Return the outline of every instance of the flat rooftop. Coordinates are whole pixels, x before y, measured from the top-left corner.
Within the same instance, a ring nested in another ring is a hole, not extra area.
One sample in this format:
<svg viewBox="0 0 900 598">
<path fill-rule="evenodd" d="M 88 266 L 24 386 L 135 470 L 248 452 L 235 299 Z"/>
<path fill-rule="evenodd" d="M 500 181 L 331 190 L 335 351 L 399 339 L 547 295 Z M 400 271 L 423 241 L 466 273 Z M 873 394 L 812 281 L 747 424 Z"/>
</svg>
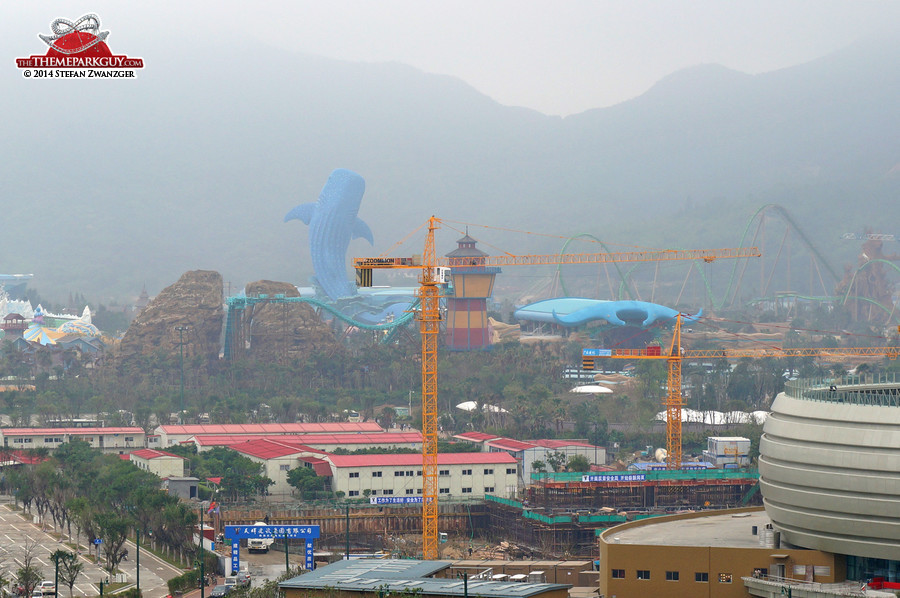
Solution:
<svg viewBox="0 0 900 598">
<path fill-rule="evenodd" d="M 604 535 L 608 543 L 673 546 L 702 546 L 747 548 L 760 546 L 759 535 L 771 521 L 763 509 L 757 511 L 706 516 L 684 519 L 668 520 L 664 517 L 647 520 L 648 524 L 622 529 L 618 532 L 612 530 Z M 758 529 L 757 535 L 752 534 L 753 525 Z"/>
<path fill-rule="evenodd" d="M 335 562 L 298 577 L 279 583 L 280 588 L 314 589 L 318 590 L 335 589 L 342 591 L 369 593 L 380 592 L 398 592 L 421 590 L 422 595 L 455 597 L 478 596 L 485 598 L 526 598 L 554 590 L 567 590 L 572 586 L 565 584 L 503 582 L 469 579 L 467 585 L 462 579 L 429 577 L 449 567 L 453 564 L 448 561 L 432 561 L 377 559 L 361 559 Z"/>
</svg>

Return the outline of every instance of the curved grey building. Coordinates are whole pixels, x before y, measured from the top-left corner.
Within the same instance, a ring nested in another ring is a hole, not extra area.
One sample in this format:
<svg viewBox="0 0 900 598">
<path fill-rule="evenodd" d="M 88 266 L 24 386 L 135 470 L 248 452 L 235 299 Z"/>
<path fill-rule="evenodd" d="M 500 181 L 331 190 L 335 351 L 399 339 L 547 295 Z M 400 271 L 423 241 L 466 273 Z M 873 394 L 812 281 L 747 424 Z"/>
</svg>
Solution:
<svg viewBox="0 0 900 598">
<path fill-rule="evenodd" d="M 893 578 L 900 569 L 900 381 L 832 384 L 798 379 L 790 383 L 774 402 L 760 442 L 760 486 L 766 511 L 784 541 L 794 545 L 847 555 L 848 575 L 854 570 L 860 577 L 887 572 Z"/>
</svg>

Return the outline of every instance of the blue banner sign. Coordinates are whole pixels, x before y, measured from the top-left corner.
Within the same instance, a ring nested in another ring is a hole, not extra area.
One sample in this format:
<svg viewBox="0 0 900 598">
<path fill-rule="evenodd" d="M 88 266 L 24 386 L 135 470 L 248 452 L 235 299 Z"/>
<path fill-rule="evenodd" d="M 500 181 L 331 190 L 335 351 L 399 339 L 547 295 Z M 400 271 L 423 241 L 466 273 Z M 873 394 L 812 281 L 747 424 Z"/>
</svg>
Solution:
<svg viewBox="0 0 900 598">
<path fill-rule="evenodd" d="M 596 474 L 594 475 L 582 475 L 582 482 L 620 482 L 641 481 L 645 481 L 645 474 Z"/>
<path fill-rule="evenodd" d="M 610 357 L 612 354 L 612 350 L 608 349 L 599 349 L 583 348 L 582 353 L 583 357 Z"/>
<path fill-rule="evenodd" d="M 315 566 L 314 560 L 313 539 L 320 537 L 320 525 L 264 525 L 262 526 L 225 526 L 225 537 L 231 541 L 231 563 L 232 573 L 236 575 L 240 568 L 240 554 L 239 541 L 244 538 L 263 539 L 306 539 L 305 560 L 306 569 L 311 571 Z"/>
<path fill-rule="evenodd" d="M 225 537 L 232 539 L 254 538 L 271 539 L 296 539 L 319 538 L 320 530 L 320 526 L 283 526 L 269 525 L 267 526 L 225 526 Z"/>
<path fill-rule="evenodd" d="M 392 497 L 386 496 L 374 496 L 370 498 L 370 504 L 376 505 L 385 504 L 422 504 L 422 496 L 416 496 Z"/>
</svg>

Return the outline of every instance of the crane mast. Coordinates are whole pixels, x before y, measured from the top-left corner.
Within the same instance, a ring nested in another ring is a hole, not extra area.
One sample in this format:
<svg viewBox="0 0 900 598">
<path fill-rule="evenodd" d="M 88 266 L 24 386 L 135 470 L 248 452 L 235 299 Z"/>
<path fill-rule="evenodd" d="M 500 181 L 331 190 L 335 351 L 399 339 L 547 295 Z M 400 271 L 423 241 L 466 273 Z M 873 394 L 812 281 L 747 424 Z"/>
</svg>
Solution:
<svg viewBox="0 0 900 598">
<path fill-rule="evenodd" d="M 372 269 L 420 269 L 418 296 L 420 303 L 418 315 L 421 336 L 423 492 L 422 497 L 422 514 L 423 560 L 435 560 L 439 557 L 438 528 L 438 497 L 437 432 L 438 422 L 437 353 L 440 324 L 440 289 L 443 282 L 438 275 L 442 267 L 451 266 L 449 260 L 436 256 L 434 235 L 440 224 L 441 220 L 433 216 L 429 218 L 424 250 L 422 257 L 366 257 L 352 259 L 358 286 L 372 286 Z M 759 257 L 761 252 L 755 247 L 733 249 L 663 250 L 610 253 L 591 253 L 556 255 L 505 255 L 485 257 L 482 266 L 545 265 L 653 261 L 693 260 L 698 259 L 709 263 L 721 258 Z M 678 367 L 669 366 L 670 388 L 680 387 L 680 362 Z M 671 377 L 677 375 L 677 385 Z"/>
<path fill-rule="evenodd" d="M 440 313 L 439 309 L 440 293 L 439 284 L 435 275 L 435 255 L 434 232 L 437 227 L 437 219 L 433 216 L 429 219 L 419 290 L 420 310 L 418 314 L 421 335 L 422 417 L 423 495 L 422 499 L 423 543 L 423 559 L 435 561 L 438 557 L 438 493 L 437 440 L 437 348 L 440 323 Z"/>
<path fill-rule="evenodd" d="M 826 348 L 771 348 L 749 349 L 684 349 L 681 345 L 682 314 L 678 313 L 675 318 L 672 340 L 668 354 L 663 355 L 659 348 L 598 350 L 592 349 L 583 351 L 583 369 L 593 369 L 597 358 L 606 359 L 645 360 L 667 360 L 667 388 L 665 404 L 666 421 L 667 469 L 674 470 L 681 469 L 683 460 L 682 437 L 682 410 L 684 405 L 681 382 L 682 376 L 682 363 L 684 359 L 738 358 L 787 357 L 816 357 L 824 359 L 860 356 L 886 356 L 893 360 L 900 356 L 900 346 Z"/>
</svg>

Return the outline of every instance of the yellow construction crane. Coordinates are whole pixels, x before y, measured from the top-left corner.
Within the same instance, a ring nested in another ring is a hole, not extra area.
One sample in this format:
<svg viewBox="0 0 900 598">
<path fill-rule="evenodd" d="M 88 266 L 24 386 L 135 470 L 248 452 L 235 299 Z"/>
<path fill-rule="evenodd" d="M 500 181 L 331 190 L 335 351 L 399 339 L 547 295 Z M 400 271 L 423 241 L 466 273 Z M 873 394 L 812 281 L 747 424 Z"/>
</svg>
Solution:
<svg viewBox="0 0 900 598">
<path fill-rule="evenodd" d="M 437 352 L 440 317 L 439 303 L 441 285 L 448 281 L 447 268 L 454 265 L 449 258 L 437 258 L 435 250 L 434 235 L 440 224 L 441 220 L 433 216 L 428 220 L 424 251 L 421 257 L 382 257 L 354 258 L 352 262 L 356 272 L 357 286 L 372 286 L 372 269 L 421 269 L 418 293 L 420 304 L 417 318 L 420 324 L 422 373 L 423 494 L 422 498 L 423 558 L 430 561 L 438 558 L 438 494 L 437 441 Z M 622 262 L 690 260 L 702 260 L 709 263 L 718 259 L 752 257 L 759 257 L 761 252 L 755 247 L 732 249 L 661 250 L 613 253 L 589 253 L 557 255 L 507 255 L 479 257 L 476 265 L 497 267 L 521 265 L 592 264 Z"/>
<path fill-rule="evenodd" d="M 642 349 L 583 349 L 583 369 L 594 369 L 595 359 L 618 359 L 633 360 L 638 359 L 665 360 L 667 364 L 667 390 L 665 402 L 666 418 L 667 468 L 676 470 L 682 467 L 682 416 L 683 400 L 681 384 L 682 360 L 687 359 L 703 359 L 724 358 L 729 359 L 775 357 L 813 357 L 828 359 L 861 356 L 887 356 L 893 360 L 900 354 L 900 347 L 797 348 L 719 349 L 684 349 L 681 345 L 681 334 L 682 314 L 677 314 L 671 344 L 667 353 L 662 352 L 662 347 L 652 345 Z"/>
</svg>

